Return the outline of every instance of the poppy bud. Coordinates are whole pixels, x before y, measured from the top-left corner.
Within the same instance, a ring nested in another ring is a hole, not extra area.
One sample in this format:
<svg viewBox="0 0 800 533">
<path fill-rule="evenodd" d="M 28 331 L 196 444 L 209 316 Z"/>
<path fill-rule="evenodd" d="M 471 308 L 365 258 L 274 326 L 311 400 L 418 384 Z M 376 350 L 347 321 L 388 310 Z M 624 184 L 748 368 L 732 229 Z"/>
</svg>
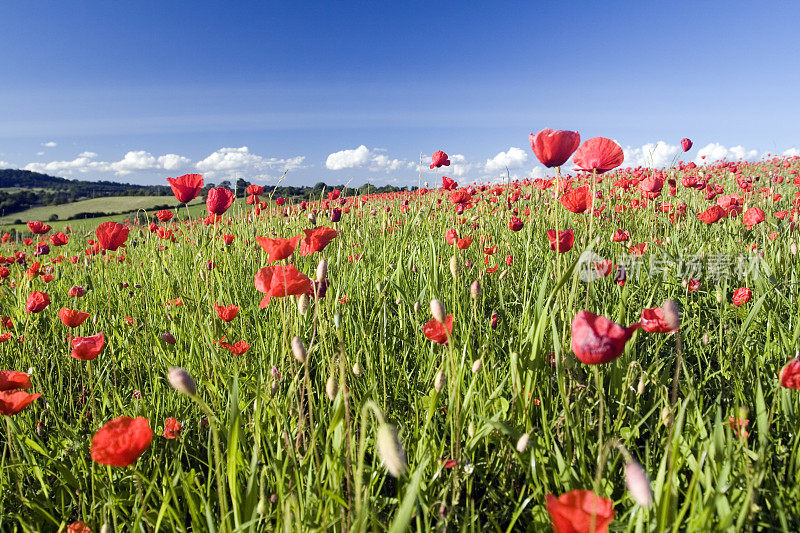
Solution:
<svg viewBox="0 0 800 533">
<path fill-rule="evenodd" d="M 702 338 L 703 346 L 708 345 L 709 341 L 710 343 L 710 338 L 708 334 L 709 333 L 704 333 Z"/>
<path fill-rule="evenodd" d="M 316 214 L 312 212 L 307 215 L 309 221 L 312 225 L 316 225 Z"/>
<path fill-rule="evenodd" d="M 361 372 L 361 367 L 359 363 L 357 361 L 353 366 L 352 371 L 354 375 L 359 376 Z"/>
<path fill-rule="evenodd" d="M 101 526 L 100 533 L 112 533 L 112 529 L 110 525 L 111 524 L 105 523 Z"/>
<path fill-rule="evenodd" d="M 458 259 L 455 255 L 450 260 L 449 266 L 450 268 L 450 272 L 455 279 L 458 275 L 459 271 L 459 266 Z"/>
<path fill-rule="evenodd" d="M 332 375 L 327 379 L 325 390 L 326 390 L 326 394 L 330 401 L 334 400 L 338 391 L 338 384 L 336 379 L 334 375 Z"/>
<path fill-rule="evenodd" d="M 414 313 L 417 313 L 419 310 L 420 306 L 419 302 L 415 302 L 413 308 Z"/>
<path fill-rule="evenodd" d="M 516 450 L 520 453 L 524 453 L 528 447 L 529 441 L 529 434 L 524 432 L 519 438 L 516 444 Z"/>
<path fill-rule="evenodd" d="M 45 429 L 44 425 L 40 422 L 36 424 L 36 434 L 40 437 L 42 437 L 45 433 Z"/>
<path fill-rule="evenodd" d="M 305 315 L 307 311 L 310 304 L 310 299 L 308 295 L 304 293 L 304 294 L 300 295 L 298 299 L 298 310 L 301 315 Z"/>
<path fill-rule="evenodd" d="M 171 386 L 177 391 L 190 396 L 194 396 L 197 391 L 196 383 L 195 382 L 188 372 L 181 368 L 177 367 L 171 367 L 168 371 L 167 376 Z"/>
<path fill-rule="evenodd" d="M 470 292 L 471 296 L 473 299 L 477 299 L 480 295 L 480 283 L 478 280 L 474 280 L 470 287 Z"/>
<path fill-rule="evenodd" d="M 397 436 L 395 428 L 389 424 L 384 423 L 379 426 L 377 432 L 376 445 L 383 462 L 390 474 L 396 478 L 401 476 L 405 471 L 405 453 L 401 444 Z"/>
<path fill-rule="evenodd" d="M 327 278 L 327 260 L 323 258 L 319 262 L 316 271 L 316 277 L 317 281 L 321 281 Z"/>
<path fill-rule="evenodd" d="M 790 251 L 792 255 L 797 255 L 798 251 L 798 247 L 796 243 L 792 242 L 790 246 Z"/>
<path fill-rule="evenodd" d="M 680 311 L 677 304 L 674 300 L 668 299 L 663 302 L 662 306 L 664 323 L 671 330 L 676 330 L 680 328 L 681 319 L 680 315 Z"/>
<path fill-rule="evenodd" d="M 660 414 L 660 418 L 663 425 L 665 426 L 669 426 L 670 424 L 670 410 L 669 406 L 665 406 L 662 410 Z"/>
<path fill-rule="evenodd" d="M 716 299 L 718 303 L 722 303 L 723 299 L 723 296 L 721 290 L 718 289 L 716 292 Z"/>
<path fill-rule="evenodd" d="M 335 313 L 333 319 L 334 317 L 334 324 L 337 330 L 341 329 L 342 315 L 339 313 Z"/>
<path fill-rule="evenodd" d="M 470 438 L 474 437 L 475 431 L 475 426 L 474 421 L 470 421 L 470 422 L 467 429 L 468 435 Z"/>
<path fill-rule="evenodd" d="M 642 507 L 649 507 L 652 503 L 653 497 L 649 479 L 642 466 L 635 461 L 632 460 L 625 465 L 625 477 L 627 487 L 633 499 Z"/>
<path fill-rule="evenodd" d="M 473 362 L 472 369 L 472 373 L 476 373 L 480 371 L 482 367 L 482 359 L 479 358 Z"/>
<path fill-rule="evenodd" d="M 430 308 L 432 316 L 440 323 L 444 323 L 446 320 L 446 315 L 445 310 L 442 304 L 439 300 L 433 299 L 430 303 Z"/>
<path fill-rule="evenodd" d="M 637 389 L 637 395 L 641 396 L 644 392 L 646 384 L 644 377 L 641 377 L 638 384 Z"/>
<path fill-rule="evenodd" d="M 434 384 L 434 388 L 437 393 L 441 391 L 444 387 L 446 383 L 446 377 L 443 369 L 439 369 L 435 377 Z"/>
<path fill-rule="evenodd" d="M 298 362 L 303 363 L 305 362 L 307 354 L 306 350 L 302 341 L 299 337 L 296 336 L 292 338 L 291 344 L 293 355 Z"/>
<path fill-rule="evenodd" d="M 264 498 L 260 498 L 256 510 L 259 515 L 263 516 L 267 512 L 267 508 L 266 499 Z"/>
</svg>

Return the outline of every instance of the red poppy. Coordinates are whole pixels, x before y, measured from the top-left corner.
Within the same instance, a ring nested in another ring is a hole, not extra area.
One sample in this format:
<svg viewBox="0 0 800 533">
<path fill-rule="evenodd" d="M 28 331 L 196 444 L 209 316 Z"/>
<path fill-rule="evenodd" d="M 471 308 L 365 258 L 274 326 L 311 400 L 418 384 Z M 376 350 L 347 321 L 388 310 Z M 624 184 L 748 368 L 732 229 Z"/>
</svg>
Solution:
<svg viewBox="0 0 800 533">
<path fill-rule="evenodd" d="M 16 371 L 4 370 L 0 372 L 0 391 L 4 391 L 20 389 L 27 389 L 33 386 L 27 373 Z"/>
<path fill-rule="evenodd" d="M 628 231 L 619 230 L 619 229 L 614 231 L 614 233 L 612 237 L 613 242 L 621 242 L 628 241 L 630 237 L 630 235 Z"/>
<path fill-rule="evenodd" d="M 612 500 L 603 498 L 588 490 L 574 490 L 557 497 L 551 494 L 546 495 L 546 502 L 547 510 L 551 517 L 554 533 L 607 533 L 608 527 L 615 517 Z"/>
<path fill-rule="evenodd" d="M 648 332 L 663 333 L 671 333 L 678 330 L 672 327 L 665 321 L 663 308 L 657 307 L 655 308 L 642 309 L 640 324 L 643 329 Z"/>
<path fill-rule="evenodd" d="M 174 215 L 172 211 L 168 210 L 158 210 L 160 211 L 156 212 L 156 217 L 162 222 L 168 222 L 172 219 Z"/>
<path fill-rule="evenodd" d="M 238 315 L 239 307 L 235 305 L 227 306 L 222 306 L 215 302 L 214 307 L 216 312 L 220 319 L 226 322 L 230 322 Z"/>
<path fill-rule="evenodd" d="M 793 358 L 780 370 L 780 378 L 781 386 L 791 389 L 800 389 L 800 360 Z"/>
<path fill-rule="evenodd" d="M 316 252 L 320 252 L 338 235 L 338 231 L 322 226 L 311 229 L 304 229 L 305 236 L 300 242 L 300 254 L 306 256 Z"/>
<path fill-rule="evenodd" d="M 695 291 L 699 289 L 700 285 L 700 281 L 693 278 L 684 281 L 684 285 L 687 289 L 687 292 L 690 293 Z"/>
<path fill-rule="evenodd" d="M 50 236 L 49 239 L 50 244 L 54 246 L 62 246 L 68 244 L 69 240 L 66 234 L 62 232 L 58 232 Z"/>
<path fill-rule="evenodd" d="M 531 148 L 540 162 L 547 167 L 560 167 L 565 163 L 580 145 L 580 133 L 566 130 L 554 130 L 549 128 L 545 128 L 536 134 L 530 133 L 529 137 Z"/>
<path fill-rule="evenodd" d="M 40 397 L 39 393 L 30 394 L 22 390 L 5 390 L 0 392 L 0 414 L 8 416 L 16 414 L 23 410 L 35 400 Z"/>
<path fill-rule="evenodd" d="M 73 337 L 71 340 L 72 349 L 71 356 L 76 359 L 85 360 L 92 360 L 98 356 L 103 349 L 105 339 L 103 333 L 101 332 L 95 335 L 84 337 Z"/>
<path fill-rule="evenodd" d="M 251 345 L 243 340 L 241 340 L 233 344 L 225 342 L 220 342 L 220 347 L 229 351 L 234 355 L 242 355 L 250 349 Z"/>
<path fill-rule="evenodd" d="M 207 212 L 211 215 L 219 216 L 225 213 L 235 200 L 235 196 L 233 192 L 227 189 L 221 187 L 217 187 L 209 190 L 206 197 L 206 202 Z"/>
<path fill-rule="evenodd" d="M 693 146 L 693 142 L 689 139 L 684 137 L 681 141 L 681 145 L 683 152 L 688 152 L 691 148 Z"/>
<path fill-rule="evenodd" d="M 724 209 L 718 205 L 714 205 L 705 211 L 697 214 L 697 218 L 703 222 L 707 224 L 711 224 L 716 222 L 725 217 L 726 213 Z"/>
<path fill-rule="evenodd" d="M 742 287 L 735 290 L 732 299 L 734 305 L 739 306 L 746 304 L 751 298 L 753 292 L 748 288 Z"/>
<path fill-rule="evenodd" d="M 434 317 L 423 326 L 423 333 L 428 339 L 439 344 L 447 344 L 453 328 L 453 314 L 445 316 L 445 322 L 443 323 L 438 322 Z"/>
<path fill-rule="evenodd" d="M 182 430 L 182 426 L 178 420 L 173 417 L 170 417 L 165 420 L 163 435 L 164 438 L 172 440 L 177 438 Z"/>
<path fill-rule="evenodd" d="M 67 528 L 67 533 L 92 533 L 90 527 L 83 521 L 79 520 L 70 524 Z"/>
<path fill-rule="evenodd" d="M 657 175 L 646 176 L 642 181 L 640 181 L 638 186 L 643 196 L 649 199 L 655 199 L 660 195 L 664 184 L 664 177 Z"/>
<path fill-rule="evenodd" d="M 559 200 L 562 205 L 568 210 L 574 213 L 579 214 L 584 212 L 592 206 L 592 202 L 591 193 L 588 186 L 584 184 L 584 186 L 566 192 Z"/>
<path fill-rule="evenodd" d="M 744 223 L 747 227 L 749 229 L 765 220 L 765 214 L 763 210 L 757 207 L 753 206 L 748 209 L 744 214 L 742 219 Z"/>
<path fill-rule="evenodd" d="M 248 195 L 252 195 L 259 196 L 263 194 L 264 190 L 263 186 L 258 185 L 254 184 L 250 184 L 246 189 L 246 194 Z"/>
<path fill-rule="evenodd" d="M 224 243 L 229 246 L 230 245 L 234 242 L 235 236 L 233 235 L 223 235 L 222 238 Z"/>
<path fill-rule="evenodd" d="M 430 166 L 431 169 L 436 168 L 443 166 L 449 166 L 450 162 L 446 153 L 440 150 L 435 152 L 432 156 L 432 162 Z"/>
<path fill-rule="evenodd" d="M 627 327 L 621 326 L 603 316 L 600 316 L 584 310 L 577 313 L 571 324 L 571 331 L 572 335 L 571 344 L 572 350 L 580 361 L 586 364 L 601 364 L 611 362 L 621 355 L 624 350 L 625 345 L 639 325 L 638 323 Z"/>
<path fill-rule="evenodd" d="M 570 228 L 565 231 L 558 231 L 558 237 L 556 241 L 556 230 L 547 230 L 547 236 L 550 242 L 550 249 L 562 253 L 568 252 L 573 247 L 575 240 L 574 231 Z"/>
<path fill-rule="evenodd" d="M 100 464 L 119 467 L 125 467 L 134 463 L 150 445 L 153 435 L 148 419 L 141 417 L 132 418 L 125 416 L 121 416 L 104 424 L 93 437 L 91 447 L 91 456 L 94 461 Z"/>
<path fill-rule="evenodd" d="M 199 195 L 204 185 L 204 181 L 202 175 L 198 174 L 187 174 L 176 178 L 167 178 L 174 195 L 179 202 L 184 203 L 188 203 Z"/>
<path fill-rule="evenodd" d="M 84 312 L 67 308 L 61 308 L 58 313 L 59 318 L 67 327 L 74 328 L 79 326 L 90 316 L 89 313 Z"/>
<path fill-rule="evenodd" d="M 27 221 L 27 226 L 32 233 L 37 234 L 45 234 L 50 231 L 51 227 L 50 225 L 45 224 L 40 221 Z"/>
<path fill-rule="evenodd" d="M 617 143 L 609 139 L 601 137 L 595 137 L 584 142 L 574 154 L 573 159 L 579 170 L 590 171 L 595 171 L 600 174 L 613 169 L 621 165 L 624 159 L 623 150 Z"/>
<path fill-rule="evenodd" d="M 260 237 L 255 238 L 258 244 L 267 252 L 269 261 L 272 262 L 290 257 L 296 248 L 302 236 L 298 235 L 289 239 L 278 238 Z"/>
<path fill-rule="evenodd" d="M 519 231 L 523 228 L 524 224 L 523 224 L 522 220 L 515 216 L 512 216 L 510 220 L 509 221 L 509 229 L 512 231 L 517 232 Z"/>
<path fill-rule="evenodd" d="M 300 295 L 307 292 L 313 287 L 310 279 L 295 268 L 294 265 L 275 265 L 262 268 L 255 274 L 255 286 L 258 291 L 266 294 L 258 306 L 263 308 L 268 305 L 271 297 L 282 297 L 290 295 Z"/>
<path fill-rule="evenodd" d="M 27 313 L 38 313 L 45 309 L 50 304 L 50 298 L 48 294 L 38 291 L 32 291 L 27 300 L 25 308 Z"/>
<path fill-rule="evenodd" d="M 444 176 L 442 178 L 442 189 L 447 190 L 453 190 L 457 189 L 458 185 L 454 180 L 448 177 Z"/>
<path fill-rule="evenodd" d="M 111 221 L 107 221 L 99 225 L 96 230 L 96 234 L 98 242 L 100 248 L 112 251 L 116 251 L 119 247 L 123 246 L 129 235 L 129 228 L 122 224 Z"/>
<path fill-rule="evenodd" d="M 469 237 L 464 237 L 466 238 L 459 239 L 456 244 L 459 249 L 467 249 L 471 245 L 472 239 Z"/>
</svg>

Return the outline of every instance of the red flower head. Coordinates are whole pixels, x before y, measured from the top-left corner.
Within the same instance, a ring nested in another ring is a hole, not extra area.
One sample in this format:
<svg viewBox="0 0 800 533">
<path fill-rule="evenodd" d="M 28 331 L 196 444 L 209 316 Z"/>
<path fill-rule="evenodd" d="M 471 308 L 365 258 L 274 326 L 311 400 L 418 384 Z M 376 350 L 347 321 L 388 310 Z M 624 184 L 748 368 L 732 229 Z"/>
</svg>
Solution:
<svg viewBox="0 0 800 533">
<path fill-rule="evenodd" d="M 217 187 L 209 190 L 206 199 L 207 212 L 211 215 L 219 216 L 225 213 L 235 200 L 235 194 L 226 188 Z"/>
<path fill-rule="evenodd" d="M 572 336 L 571 343 L 572 350 L 580 361 L 586 364 L 601 364 L 611 362 L 621 355 L 624 350 L 625 345 L 640 324 L 635 324 L 626 328 L 617 324 L 603 316 L 596 315 L 587 311 L 579 311 L 572 322 L 571 327 Z"/>
<path fill-rule="evenodd" d="M 290 295 L 300 295 L 307 292 L 313 287 L 310 279 L 295 268 L 294 265 L 275 265 L 262 268 L 255 274 L 255 286 L 258 291 L 266 294 L 258 306 L 263 308 L 268 305 L 271 297 L 282 297 Z"/>
<path fill-rule="evenodd" d="M 45 293 L 38 291 L 33 291 L 29 296 L 25 307 L 26 313 L 38 313 L 45 309 L 50 304 L 50 297 Z"/>
<path fill-rule="evenodd" d="M 179 202 L 183 203 L 187 203 L 196 198 L 200 193 L 204 185 L 204 181 L 202 175 L 198 174 L 188 174 L 175 178 L 167 178 L 174 195 Z"/>
<path fill-rule="evenodd" d="M 40 221 L 27 221 L 27 226 L 32 233 L 37 234 L 45 234 L 51 230 L 51 226 L 43 223 Z"/>
<path fill-rule="evenodd" d="M 121 224 L 112 221 L 108 221 L 99 225 L 96 230 L 96 235 L 100 248 L 112 251 L 115 251 L 124 244 L 128 237 L 129 233 L 129 228 Z"/>
<path fill-rule="evenodd" d="M 173 417 L 170 417 L 165 420 L 163 435 L 164 438 L 172 440 L 177 438 L 182 430 L 182 426 L 178 420 Z"/>
<path fill-rule="evenodd" d="M 156 217 L 162 222 L 168 222 L 173 219 L 174 214 L 172 211 L 168 210 L 158 210 L 160 211 L 156 212 Z"/>
<path fill-rule="evenodd" d="M 660 176 L 648 176 L 639 183 L 639 188 L 643 196 L 649 199 L 655 199 L 660 195 L 664 184 L 664 178 Z"/>
<path fill-rule="evenodd" d="M 678 330 L 671 326 L 665 319 L 663 308 L 658 307 L 656 308 L 648 308 L 642 310 L 640 324 L 643 329 L 648 332 L 661 333 L 671 333 Z"/>
<path fill-rule="evenodd" d="M 559 200 L 562 205 L 568 210 L 574 213 L 579 214 L 584 212 L 593 205 L 591 194 L 588 186 L 585 185 L 566 192 Z"/>
<path fill-rule="evenodd" d="M 34 401 L 40 397 L 40 393 L 30 394 L 22 390 L 5 390 L 0 392 L 0 414 L 8 416 L 16 414 L 24 409 Z"/>
<path fill-rule="evenodd" d="M 434 317 L 423 326 L 423 333 L 428 339 L 439 344 L 447 344 L 453 329 L 453 315 L 446 315 L 444 323 L 438 322 Z"/>
<path fill-rule="evenodd" d="M 599 533 L 607 533 L 609 525 L 615 517 L 612 500 L 601 497 L 588 490 L 574 490 L 558 497 L 548 494 L 546 498 L 546 505 L 552 521 L 554 533 Z"/>
<path fill-rule="evenodd" d="M 574 154 L 573 159 L 579 170 L 590 171 L 595 171 L 599 174 L 609 171 L 621 165 L 624 159 L 623 150 L 617 143 L 609 139 L 601 137 L 595 137 L 584 142 Z"/>
<path fill-rule="evenodd" d="M 453 190 L 457 189 L 458 185 L 456 181 L 448 177 L 444 176 L 442 178 L 442 189 L 447 190 Z"/>
<path fill-rule="evenodd" d="M 748 288 L 742 287 L 735 290 L 732 299 L 734 305 L 739 306 L 746 304 L 751 298 L 753 292 Z"/>
<path fill-rule="evenodd" d="M 743 215 L 743 223 L 747 226 L 748 230 L 765 220 L 765 215 L 763 210 L 759 208 L 754 206 L 749 208 Z"/>
<path fill-rule="evenodd" d="M 545 128 L 536 134 L 530 133 L 529 137 L 531 148 L 540 162 L 547 167 L 560 167 L 567 161 L 580 145 L 580 133 L 566 130 L 554 130 L 549 128 Z"/>
<path fill-rule="evenodd" d="M 524 226 L 522 220 L 515 216 L 512 216 L 510 220 L 509 221 L 509 229 L 512 231 L 517 232 L 521 230 Z"/>
<path fill-rule="evenodd" d="M 61 246 L 65 245 L 70 241 L 66 234 L 62 232 L 57 232 L 59 233 L 54 234 L 49 237 L 49 241 L 51 245 L 56 246 Z"/>
<path fill-rule="evenodd" d="M 621 242 L 628 241 L 630 237 L 630 235 L 628 231 L 621 230 L 617 229 L 619 230 L 615 230 L 614 235 L 613 233 L 612 240 L 615 242 Z"/>
<path fill-rule="evenodd" d="M 292 255 L 298 244 L 302 236 L 299 235 L 289 239 L 262 237 L 257 237 L 255 238 L 258 243 L 268 254 L 268 260 L 272 262 L 287 258 Z"/>
<path fill-rule="evenodd" d="M 214 307 L 215 310 L 220 319 L 225 322 L 230 322 L 238 315 L 239 307 L 235 305 L 227 306 L 222 306 L 215 302 Z"/>
<path fill-rule="evenodd" d="M 712 224 L 718 221 L 726 216 L 725 210 L 721 207 L 716 204 L 705 211 L 697 214 L 697 218 L 703 222 L 707 224 Z"/>
<path fill-rule="evenodd" d="M 338 235 L 338 231 L 323 226 L 317 227 L 318 228 L 304 230 L 305 236 L 300 243 L 300 251 L 301 255 L 306 256 L 316 252 L 320 252 Z"/>
<path fill-rule="evenodd" d="M 445 238 L 446 242 L 450 245 L 452 245 L 456 243 L 459 237 L 458 236 L 457 230 L 454 228 L 449 228 L 445 233 Z"/>
<path fill-rule="evenodd" d="M 71 340 L 72 350 L 70 355 L 75 359 L 86 360 L 92 360 L 98 356 L 104 347 L 104 336 L 102 332 L 95 335 L 84 337 L 73 337 Z"/>
<path fill-rule="evenodd" d="M 67 527 L 66 532 L 69 533 L 92 533 L 90 527 L 83 521 L 79 520 L 72 523 Z"/>
<path fill-rule="evenodd" d="M 785 365 L 780 372 L 780 378 L 781 386 L 791 389 L 800 389 L 800 360 L 794 358 Z"/>
<path fill-rule="evenodd" d="M 436 168 L 443 166 L 450 166 L 450 162 L 446 153 L 440 150 L 435 152 L 432 156 L 432 162 L 430 166 L 431 169 Z"/>
<path fill-rule="evenodd" d="M 263 194 L 264 190 L 263 186 L 252 184 L 248 186 L 246 190 L 246 194 L 249 195 L 259 196 Z"/>
<path fill-rule="evenodd" d="M 14 390 L 19 389 L 26 389 L 32 386 L 28 373 L 6 370 L 0 371 L 0 391 Z"/>
<path fill-rule="evenodd" d="M 574 233 L 572 229 L 568 229 L 565 231 L 558 231 L 558 239 L 556 240 L 556 230 L 547 230 L 547 236 L 550 242 L 550 246 L 551 250 L 561 253 L 568 252 L 573 247 L 575 239 Z"/>
<path fill-rule="evenodd" d="M 93 437 L 91 447 L 91 456 L 94 461 L 100 464 L 119 467 L 125 467 L 134 463 L 150 445 L 153 435 L 148 419 L 141 417 L 133 418 L 125 416 L 121 416 L 104 424 Z"/>
<path fill-rule="evenodd" d="M 681 146 L 683 150 L 683 152 L 687 152 L 692 148 L 693 144 L 691 140 L 687 138 L 683 138 L 681 141 Z"/>
<path fill-rule="evenodd" d="M 90 316 L 89 313 L 79 311 L 66 308 L 61 308 L 58 313 L 60 319 L 67 327 L 74 328 L 79 326 Z"/>
</svg>

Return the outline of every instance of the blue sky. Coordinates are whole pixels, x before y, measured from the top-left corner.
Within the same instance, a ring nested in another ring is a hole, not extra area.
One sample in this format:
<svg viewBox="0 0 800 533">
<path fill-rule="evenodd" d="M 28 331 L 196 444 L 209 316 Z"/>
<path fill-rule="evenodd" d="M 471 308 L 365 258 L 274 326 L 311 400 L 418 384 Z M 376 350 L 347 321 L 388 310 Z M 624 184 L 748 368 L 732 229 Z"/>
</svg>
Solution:
<svg viewBox="0 0 800 533">
<path fill-rule="evenodd" d="M 418 183 L 418 159 L 442 148 L 455 164 L 448 173 L 465 182 L 496 178 L 508 168 L 513 177 L 541 174 L 528 144 L 527 134 L 545 127 L 578 130 L 584 139 L 600 135 L 617 140 L 626 150 L 627 163 L 668 164 L 682 137 L 691 137 L 696 145 L 686 158 L 753 158 L 800 149 L 800 76 L 796 27 L 800 5 L 733 2 L 376 2 L 128 3 L 87 1 L 79 2 L 8 2 L 0 4 L 0 167 L 28 168 L 66 177 L 163 184 L 165 177 L 198 170 L 214 182 L 237 177 L 271 184 L 287 169 L 287 183 Z M 426 165 L 422 180 L 434 180 Z"/>
</svg>

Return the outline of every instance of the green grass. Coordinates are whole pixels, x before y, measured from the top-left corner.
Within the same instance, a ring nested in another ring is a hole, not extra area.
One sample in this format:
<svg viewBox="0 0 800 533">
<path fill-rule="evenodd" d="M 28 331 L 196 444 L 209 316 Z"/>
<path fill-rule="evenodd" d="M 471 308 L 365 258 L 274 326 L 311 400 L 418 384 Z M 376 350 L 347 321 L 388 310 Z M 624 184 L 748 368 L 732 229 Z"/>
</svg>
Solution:
<svg viewBox="0 0 800 533">
<path fill-rule="evenodd" d="M 512 189 L 502 190 L 497 203 L 481 200 L 459 217 L 442 192 L 347 202 L 350 210 L 335 227 L 341 234 L 321 253 L 294 256 L 290 262 L 312 278 L 322 257 L 328 259 L 328 293 L 301 315 L 295 297 L 275 298 L 262 310 L 252 277 L 268 260 L 253 238 L 260 235 L 293 236 L 312 226 L 304 212 L 285 218 L 276 210 L 249 219 L 240 200 L 220 226 L 179 225 L 174 244 L 135 226 L 122 252 L 86 258 L 84 233 L 96 223 L 80 225 L 67 247 L 50 252 L 81 259 L 54 265 L 53 281 L 27 280 L 18 265 L 0 289 L 0 305 L 25 341 L 0 343 L 0 368 L 32 371 L 33 391 L 43 396 L 24 411 L 7 419 L 9 431 L 0 437 L 0 530 L 53 531 L 76 520 L 121 531 L 434 530 L 549 531 L 545 495 L 587 488 L 613 500 L 616 515 L 611 531 L 796 531 L 800 529 L 800 392 L 780 388 L 778 371 L 800 349 L 800 268 L 789 247 L 798 242 L 798 231 L 771 214 L 789 207 L 796 189 L 789 181 L 775 187 L 785 197 L 775 204 L 757 191 L 747 203 L 763 207 L 768 219 L 748 232 L 738 217 L 706 226 L 693 215 L 710 205 L 701 192 L 679 187 L 678 197 L 659 200 L 688 202 L 688 215 L 677 223 L 652 207 L 615 212 L 614 207 L 640 197 L 636 189 L 611 200 L 600 218 L 569 213 L 542 192 L 522 185 L 519 199 L 507 205 Z M 641 309 L 674 298 L 682 310 L 683 370 L 674 383 L 677 335 L 636 332 L 619 359 L 593 368 L 578 362 L 570 348 L 572 317 L 583 308 L 626 325 L 638 322 Z M 91 438 L 103 423 L 121 415 L 148 417 L 155 436 L 147 451 L 129 468 L 110 468 L 91 462 Z M 611 276 L 586 284 L 573 267 L 584 248 L 619 262 L 630 244 L 649 242 L 642 260 L 673 258 L 619 287 Z M 704 254 L 704 269 L 713 254 L 752 255 L 751 243 L 764 253 L 760 273 L 732 271 L 717 283 L 701 271 L 701 289 L 687 294 L 676 258 Z M 655 503 L 645 510 L 626 491 L 621 455 L 612 451 L 597 482 L 598 457 L 609 438 L 620 441 L 651 477 Z M 383 465 L 375 443 L 381 417 L 396 427 L 407 458 L 406 472 L 396 480 Z M 421 333 L 434 297 L 455 317 L 449 346 L 434 344 Z M 101 331 L 107 336 L 105 350 L 91 363 L 70 358 L 66 335 L 88 335 Z M 165 376 L 170 366 L 182 366 L 195 377 L 202 405 L 170 388 Z M 555 258 L 544 232 L 555 227 L 575 229 L 575 248 Z M 72 333 L 57 318 L 61 306 L 85 310 L 93 316 Z M 47 291 L 53 302 L 40 314 L 25 314 L 23 305 L 31 290 Z M 216 343 L 222 336 L 253 345 L 246 354 L 234 356 Z M 186 428 L 176 441 L 161 437 L 166 417 L 176 417 Z M 239 315 L 229 324 L 218 320 L 213 303 L 240 305 Z M 727 420 L 747 411 L 749 437 L 737 438 Z M 449 227 L 474 240 L 462 251 L 444 242 Z M 790 174 L 765 163 L 739 168 L 746 175 Z M 752 288 L 753 300 L 738 308 L 731 303 L 732 291 L 741 286 Z M 309 354 L 304 364 L 292 358 L 291 337 L 302 338 Z M 737 185 L 720 169 L 711 175 L 733 193 Z M 519 233 L 508 230 L 513 208 L 526 224 Z M 610 242 L 615 228 L 631 232 L 629 243 Z M 66 296 L 73 284 L 89 288 L 80 300 Z M 439 369 L 446 374 L 446 386 L 438 393 L 433 382 Z M 531 437 L 522 453 L 515 445 L 524 432 Z M 480 279 L 480 296 L 470 298 L 470 285 Z M 486 265 L 483 247 L 499 246 Z M 175 346 L 161 340 L 165 330 L 177 337 Z M 612 177 L 598 186 L 610 198 Z M 449 269 L 452 256 L 460 262 L 456 278 Z M 331 401 L 326 393 L 331 379 L 338 385 Z M 223 245 L 221 234 L 236 235 L 233 245 Z M 6 257 L 18 248 L 9 243 L 0 249 Z M 320 206 L 319 224 L 331 225 Z M 183 307 L 164 306 L 180 296 Z"/>
</svg>

